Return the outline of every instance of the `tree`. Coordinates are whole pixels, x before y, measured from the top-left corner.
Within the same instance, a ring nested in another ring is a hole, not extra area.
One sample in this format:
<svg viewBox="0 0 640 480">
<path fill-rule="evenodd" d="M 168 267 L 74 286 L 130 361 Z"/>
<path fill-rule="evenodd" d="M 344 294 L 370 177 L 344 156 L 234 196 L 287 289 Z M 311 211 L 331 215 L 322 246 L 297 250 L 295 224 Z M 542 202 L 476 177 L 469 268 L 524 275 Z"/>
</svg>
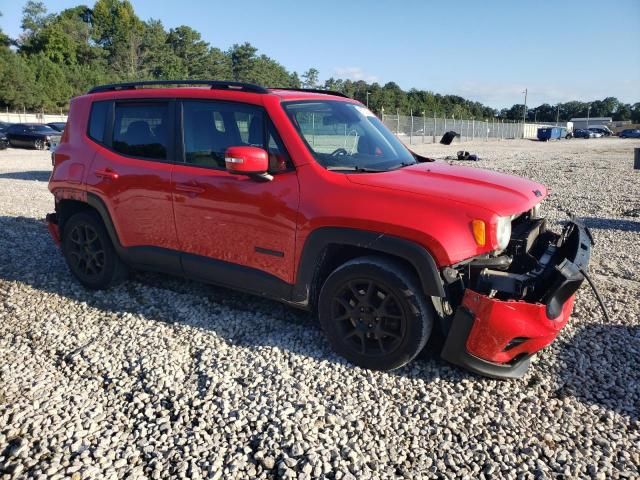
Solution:
<svg viewBox="0 0 640 480">
<path fill-rule="evenodd" d="M 114 70 L 126 78 L 135 78 L 139 72 L 142 65 L 142 46 L 144 31 L 144 24 L 136 15 L 131 4 L 128 0 L 97 0 L 93 10 L 93 23 L 92 36 L 95 42 L 106 50 L 109 63 Z"/>
<path fill-rule="evenodd" d="M 47 13 L 47 10 L 43 2 L 29 0 L 23 9 L 23 15 L 21 25 L 23 32 L 18 42 L 22 51 L 28 52 L 32 50 L 34 41 L 42 30 L 49 24 L 53 17 Z"/>
<path fill-rule="evenodd" d="M 8 48 L 11 43 L 11 41 L 7 35 L 3 32 L 1 28 L 0 29 L 0 51 L 3 50 L 7 49 L 8 51 Z M 2 12 L 0 12 L 0 17 L 2 16 Z"/>
<path fill-rule="evenodd" d="M 256 59 L 257 48 L 253 47 L 250 43 L 247 42 L 241 45 L 235 43 L 229 51 L 228 54 L 231 60 L 231 72 L 234 81 L 250 81 Z"/>
<path fill-rule="evenodd" d="M 317 88 L 319 72 L 316 68 L 311 68 L 305 72 L 302 76 L 303 80 L 302 85 L 305 88 Z"/>
</svg>

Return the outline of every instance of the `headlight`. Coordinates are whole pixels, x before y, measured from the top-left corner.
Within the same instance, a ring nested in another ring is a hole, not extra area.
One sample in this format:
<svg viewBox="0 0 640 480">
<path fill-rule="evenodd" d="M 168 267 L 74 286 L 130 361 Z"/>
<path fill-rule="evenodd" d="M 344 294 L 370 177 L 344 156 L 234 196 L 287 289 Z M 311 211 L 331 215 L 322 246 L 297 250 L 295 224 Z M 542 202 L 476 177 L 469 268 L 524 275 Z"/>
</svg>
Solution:
<svg viewBox="0 0 640 480">
<path fill-rule="evenodd" d="M 509 243 L 511 235 L 511 223 L 512 219 L 509 215 L 509 217 L 498 217 L 496 226 L 497 251 L 502 251 L 506 249 Z"/>
</svg>

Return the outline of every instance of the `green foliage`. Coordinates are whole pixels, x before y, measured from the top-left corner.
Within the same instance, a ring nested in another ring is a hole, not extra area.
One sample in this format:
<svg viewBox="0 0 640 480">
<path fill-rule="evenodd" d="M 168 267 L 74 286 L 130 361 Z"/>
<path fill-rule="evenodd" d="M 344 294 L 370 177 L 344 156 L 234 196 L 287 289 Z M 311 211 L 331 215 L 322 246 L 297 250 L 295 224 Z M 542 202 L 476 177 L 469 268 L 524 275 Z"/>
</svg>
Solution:
<svg viewBox="0 0 640 480">
<path fill-rule="evenodd" d="M 236 44 L 226 51 L 213 47 L 201 38 L 200 33 L 185 25 L 167 30 L 159 20 L 142 21 L 136 14 L 130 0 L 97 0 L 93 6 L 79 5 L 56 14 L 49 14 L 43 2 L 29 0 L 23 9 L 22 33 L 18 39 L 10 39 L 0 30 L 0 108 L 37 110 L 67 108 L 70 98 L 84 93 L 95 85 L 130 80 L 212 79 L 251 82 L 270 87 L 320 88 L 318 69 L 310 68 L 299 77 L 296 72 L 290 72 L 274 59 L 262 54 L 250 43 Z M 324 88 L 338 91 L 367 104 L 376 113 L 415 115 L 463 118 L 490 119 L 496 116 L 508 120 L 521 121 L 525 107 L 521 104 L 499 111 L 455 95 L 442 95 L 415 89 L 404 91 L 394 81 L 383 85 L 357 80 L 330 78 L 324 82 Z M 587 115 L 588 106 L 591 116 L 611 116 L 615 119 L 640 121 L 640 104 L 624 104 L 612 96 L 589 104 L 582 102 L 567 102 L 558 106 L 545 104 L 527 110 L 527 120 L 554 121 L 558 113 L 561 120 Z"/>
<path fill-rule="evenodd" d="M 302 76 L 304 80 L 303 79 L 302 86 L 305 88 L 316 88 L 318 83 L 319 76 L 319 72 L 316 68 L 311 68 L 305 72 Z"/>
</svg>

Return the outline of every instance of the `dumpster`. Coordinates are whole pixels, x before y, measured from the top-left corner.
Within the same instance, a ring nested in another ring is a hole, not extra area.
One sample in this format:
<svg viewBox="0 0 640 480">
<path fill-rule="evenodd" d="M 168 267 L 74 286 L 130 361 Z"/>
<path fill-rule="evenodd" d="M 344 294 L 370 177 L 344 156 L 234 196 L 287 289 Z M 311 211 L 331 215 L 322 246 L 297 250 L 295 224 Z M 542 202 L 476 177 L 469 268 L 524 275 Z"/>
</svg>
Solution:
<svg viewBox="0 0 640 480">
<path fill-rule="evenodd" d="M 538 128 L 537 132 L 537 136 L 538 140 L 542 141 L 546 141 L 554 139 L 563 139 L 566 135 L 566 128 L 562 127 L 546 127 L 542 128 Z"/>
</svg>

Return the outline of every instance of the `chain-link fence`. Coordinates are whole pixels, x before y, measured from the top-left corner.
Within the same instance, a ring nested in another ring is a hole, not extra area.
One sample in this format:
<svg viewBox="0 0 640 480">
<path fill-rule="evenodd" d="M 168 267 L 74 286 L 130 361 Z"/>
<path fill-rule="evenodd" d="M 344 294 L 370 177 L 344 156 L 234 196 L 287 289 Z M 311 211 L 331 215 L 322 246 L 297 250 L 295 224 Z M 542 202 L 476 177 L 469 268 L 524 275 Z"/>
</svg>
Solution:
<svg viewBox="0 0 640 480">
<path fill-rule="evenodd" d="M 461 119 L 418 116 L 390 115 L 386 114 L 382 117 L 383 123 L 403 141 L 410 144 L 431 143 L 438 142 L 444 133 L 448 131 L 454 131 L 460 135 L 459 140 L 462 142 L 476 140 L 532 138 L 536 138 L 538 127 L 549 126 L 548 124 L 524 124 L 520 122 L 509 122 L 496 119 L 492 120 Z"/>
</svg>

